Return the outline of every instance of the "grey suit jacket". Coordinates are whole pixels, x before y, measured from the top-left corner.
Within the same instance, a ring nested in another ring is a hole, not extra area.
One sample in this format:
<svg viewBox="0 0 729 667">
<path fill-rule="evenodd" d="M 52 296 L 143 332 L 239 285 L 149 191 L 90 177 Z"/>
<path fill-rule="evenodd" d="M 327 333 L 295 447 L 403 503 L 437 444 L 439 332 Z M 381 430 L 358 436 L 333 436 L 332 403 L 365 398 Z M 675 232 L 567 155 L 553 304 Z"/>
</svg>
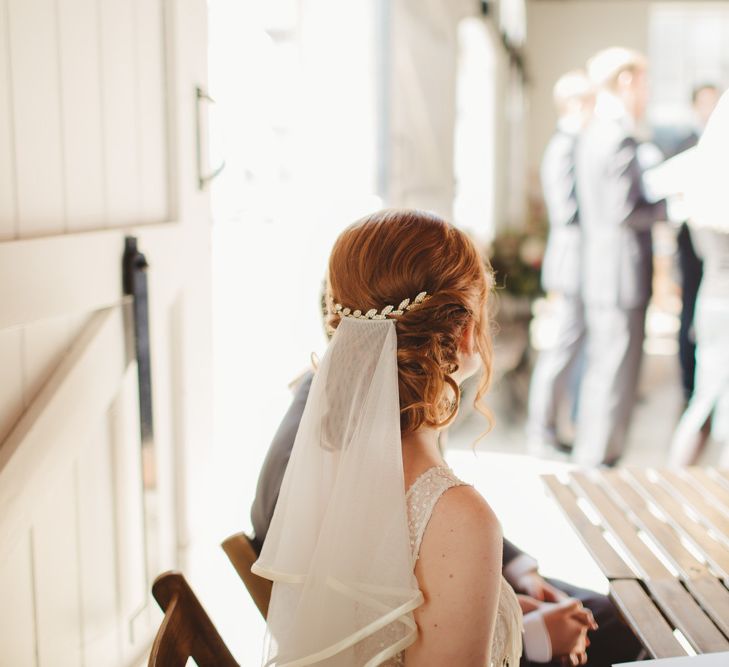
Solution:
<svg viewBox="0 0 729 667">
<path fill-rule="evenodd" d="M 285 471 L 307 400 L 314 373 L 308 373 L 297 387 L 293 401 L 282 421 L 270 446 L 258 479 L 256 494 L 251 510 L 251 518 L 254 531 L 254 535 L 251 540 L 255 550 L 259 553 L 271 522 Z M 504 540 L 503 567 L 523 552 L 506 540 Z"/>
<path fill-rule="evenodd" d="M 582 266 L 583 284 L 582 294 L 586 305 L 611 306 L 626 309 L 646 307 L 651 294 L 652 270 L 652 244 L 651 227 L 657 220 L 665 219 L 665 202 L 651 203 L 645 199 L 642 184 L 642 170 L 637 158 L 637 143 L 619 120 L 595 119 L 585 130 L 578 143 L 576 151 L 576 182 L 583 242 Z"/>
<path fill-rule="evenodd" d="M 546 147 L 541 166 L 541 182 L 550 226 L 541 275 L 542 285 L 545 291 L 557 291 L 572 297 L 580 293 L 580 261 L 581 257 L 579 216 L 576 190 L 575 167 L 575 151 L 577 140 L 577 135 L 558 129 Z"/>
</svg>

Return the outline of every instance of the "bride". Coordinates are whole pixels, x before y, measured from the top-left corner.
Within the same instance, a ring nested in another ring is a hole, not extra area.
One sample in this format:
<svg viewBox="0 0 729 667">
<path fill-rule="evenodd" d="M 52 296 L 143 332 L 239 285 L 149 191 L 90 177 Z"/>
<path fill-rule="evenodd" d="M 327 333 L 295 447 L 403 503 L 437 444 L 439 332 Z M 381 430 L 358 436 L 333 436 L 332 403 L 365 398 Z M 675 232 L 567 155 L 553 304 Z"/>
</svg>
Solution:
<svg viewBox="0 0 729 667">
<path fill-rule="evenodd" d="M 415 210 L 387 210 L 368 216 L 345 230 L 333 246 L 328 269 L 327 324 L 333 335 L 313 381 L 270 528 L 253 572 L 274 582 L 268 618 L 265 665 L 287 666 L 440 665 L 517 667 L 521 651 L 521 613 L 515 594 L 501 575 L 502 539 L 498 519 L 478 492 L 455 477 L 438 450 L 438 433 L 455 419 L 460 399 L 459 383 L 483 368 L 477 407 L 487 387 L 492 366 L 488 311 L 491 277 L 469 237 L 436 216 Z"/>
</svg>

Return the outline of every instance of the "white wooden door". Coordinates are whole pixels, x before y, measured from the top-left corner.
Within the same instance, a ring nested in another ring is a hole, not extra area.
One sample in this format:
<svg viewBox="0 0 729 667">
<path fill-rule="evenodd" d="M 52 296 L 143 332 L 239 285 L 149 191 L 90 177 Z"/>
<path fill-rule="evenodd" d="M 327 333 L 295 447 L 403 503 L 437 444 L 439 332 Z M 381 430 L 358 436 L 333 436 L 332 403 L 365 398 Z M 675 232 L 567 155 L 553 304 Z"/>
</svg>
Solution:
<svg viewBox="0 0 729 667">
<path fill-rule="evenodd" d="M 149 594 L 151 580 L 161 571 L 178 565 L 195 534 L 196 478 L 211 436 L 210 347 L 210 220 L 208 196 L 199 186 L 198 135 L 204 136 L 205 115 L 195 91 L 206 83 L 206 0 L 0 0 L 0 666 L 139 665 L 160 617 Z M 134 236 L 147 259 L 155 434 L 151 460 L 155 480 L 143 482 L 139 427 L 139 404 L 130 301 L 122 292 L 122 258 L 125 236 Z"/>
</svg>

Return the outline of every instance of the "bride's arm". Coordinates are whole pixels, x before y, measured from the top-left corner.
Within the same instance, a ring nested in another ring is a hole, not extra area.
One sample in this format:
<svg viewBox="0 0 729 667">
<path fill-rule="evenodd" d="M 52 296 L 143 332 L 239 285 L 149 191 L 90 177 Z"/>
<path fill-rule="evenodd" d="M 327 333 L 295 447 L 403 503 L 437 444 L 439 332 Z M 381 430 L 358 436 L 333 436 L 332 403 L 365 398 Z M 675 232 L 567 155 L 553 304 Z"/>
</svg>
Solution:
<svg viewBox="0 0 729 667">
<path fill-rule="evenodd" d="M 414 612 L 418 627 L 418 640 L 406 651 L 406 665 L 418 667 L 451 664 L 467 667 L 483 667 L 489 663 L 501 584 L 502 539 L 500 526 L 492 510 L 474 488 L 460 485 L 445 492 L 436 505 L 424 536 L 415 572 L 426 602 Z"/>
</svg>

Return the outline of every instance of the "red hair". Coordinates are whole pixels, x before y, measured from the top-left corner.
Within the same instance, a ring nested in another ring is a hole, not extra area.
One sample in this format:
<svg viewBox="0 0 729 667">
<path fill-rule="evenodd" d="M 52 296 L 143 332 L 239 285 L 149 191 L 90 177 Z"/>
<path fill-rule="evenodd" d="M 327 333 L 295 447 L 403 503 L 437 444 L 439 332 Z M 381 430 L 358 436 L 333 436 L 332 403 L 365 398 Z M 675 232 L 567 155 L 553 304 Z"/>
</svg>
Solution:
<svg viewBox="0 0 729 667">
<path fill-rule="evenodd" d="M 396 317 L 399 391 L 402 435 L 412 432 L 424 426 L 437 428 L 447 425 L 455 417 L 450 394 L 460 392 L 450 375 L 457 370 L 459 345 L 468 327 L 473 323 L 475 344 L 483 364 L 483 372 L 475 402 L 477 409 L 488 415 L 481 402 L 490 382 L 492 366 L 492 348 L 487 305 L 493 282 L 490 267 L 484 262 L 472 240 L 465 234 L 434 214 L 408 209 L 391 209 L 378 212 L 361 219 L 345 230 L 336 241 L 330 257 L 328 279 L 331 300 L 345 307 L 363 312 L 398 304 L 408 297 L 411 301 L 421 292 L 426 291 L 429 297 L 420 305 Z M 328 312 L 327 324 L 334 329 L 338 326 L 341 316 Z"/>
</svg>

